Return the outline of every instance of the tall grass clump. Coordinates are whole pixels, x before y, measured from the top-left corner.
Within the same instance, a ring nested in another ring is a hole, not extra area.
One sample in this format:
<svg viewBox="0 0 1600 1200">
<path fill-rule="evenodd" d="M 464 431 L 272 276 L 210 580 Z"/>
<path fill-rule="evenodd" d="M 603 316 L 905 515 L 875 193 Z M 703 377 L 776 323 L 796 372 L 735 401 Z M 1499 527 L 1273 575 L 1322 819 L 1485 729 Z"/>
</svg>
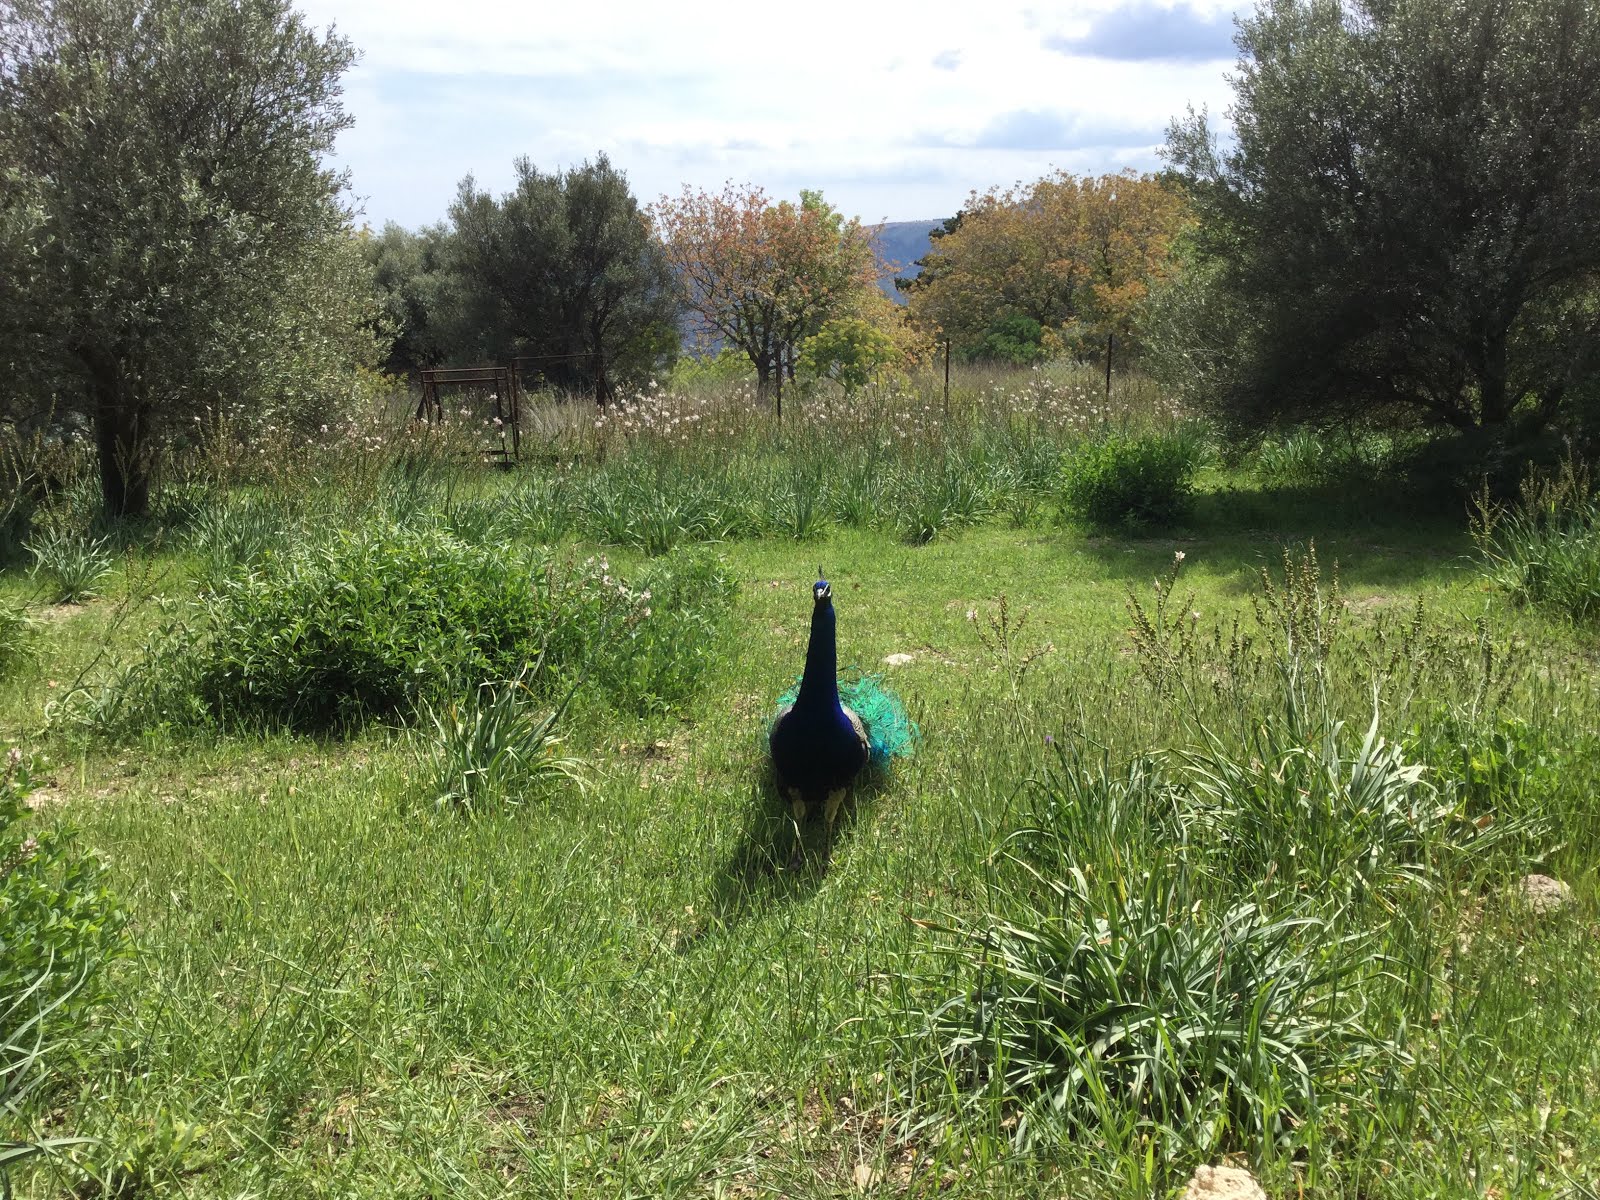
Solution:
<svg viewBox="0 0 1600 1200">
<path fill-rule="evenodd" d="M 108 536 L 95 537 L 79 530 L 57 526 L 47 526 L 36 530 L 26 547 L 33 559 L 33 574 L 47 587 L 50 603 L 77 604 L 98 596 L 105 581 L 111 573 L 113 560 Z"/>
<path fill-rule="evenodd" d="M 495 805 L 521 803 L 551 781 L 581 779 L 581 761 L 564 753 L 556 728 L 570 696 L 542 710 L 530 682 L 537 679 L 542 660 L 525 675 L 510 681 L 482 684 L 465 697 L 453 696 L 436 703 L 423 699 L 414 742 L 422 768 L 425 802 L 435 809 L 480 810 Z"/>
<path fill-rule="evenodd" d="M 1584 625 L 1600 624 L 1600 500 L 1587 467 L 1569 457 L 1554 473 L 1532 472 L 1524 479 L 1517 500 L 1506 506 L 1489 499 L 1486 487 L 1476 501 L 1471 534 L 1482 558 L 1484 574 L 1517 602 L 1543 608 Z"/>
<path fill-rule="evenodd" d="M 1182 520 L 1188 513 L 1194 478 L 1200 464 L 1204 444 L 1189 430 L 1141 434 L 1113 433 L 1084 442 L 1066 456 L 1062 480 L 1062 498 L 1067 511 L 1090 524 L 1108 528 L 1162 527 Z"/>
<path fill-rule="evenodd" d="M 0 680 L 32 656 L 33 650 L 32 640 L 36 624 L 23 604 L 4 598 L 0 598 Z"/>
<path fill-rule="evenodd" d="M 1364 953 L 1290 896 L 1229 899 L 1206 894 L 1175 864 L 1159 863 L 1141 877 L 1094 880 L 1078 865 L 1078 848 L 1053 840 L 1045 863 L 1036 844 L 1029 859 L 1002 862 L 986 918 L 947 928 L 946 948 L 965 987 L 932 1012 L 925 1031 L 935 1041 L 944 1088 L 1007 1113 L 1018 1143 L 1085 1138 L 1119 1152 L 1153 1153 L 1163 1165 L 1221 1151 L 1278 1144 L 1325 1103 L 1325 1094 L 1352 1080 L 1381 1047 L 1361 1025 L 1359 999 L 1350 984 Z"/>
<path fill-rule="evenodd" d="M 1207 631 L 1176 584 L 1186 556 L 1177 553 L 1150 606 L 1130 594 L 1134 666 L 1161 710 L 1144 741 L 1115 755 L 1087 733 L 1068 737 L 1025 785 L 1033 801 L 993 853 L 984 913 L 933 924 L 948 965 L 915 979 L 897 1027 L 922 1047 L 912 1089 L 925 1120 L 994 1118 L 1019 1141 L 1069 1139 L 1132 1186 L 1160 1191 L 1176 1171 L 1219 1152 L 1242 1151 L 1263 1159 L 1291 1157 L 1319 1138 L 1346 1136 L 1341 1105 L 1367 1105 L 1378 1080 L 1412 1076 L 1411 1025 L 1428 1007 L 1447 942 L 1428 926 L 1467 896 L 1509 885 L 1551 841 L 1546 816 L 1489 762 L 1479 783 L 1459 781 L 1450 765 L 1453 751 L 1475 757 L 1497 721 L 1506 678 L 1481 628 L 1451 639 L 1420 610 L 1406 621 L 1351 630 L 1335 573 L 1330 585 L 1311 551 L 1285 555 L 1282 576 L 1263 571 L 1250 620 Z M 1420 752 L 1382 728 L 1400 718 L 1422 678 L 1432 684 L 1423 724 L 1434 740 Z M 1511 732 L 1494 744 L 1523 762 L 1530 751 Z"/>
<path fill-rule="evenodd" d="M 25 804 L 32 789 L 32 762 L 15 747 L 0 762 L 0 1115 L 4 1115 L 6 1132 L 0 1135 L 0 1194 L 9 1194 L 7 1170 L 27 1157 L 57 1149 L 69 1142 L 29 1134 L 25 1106 L 45 1080 L 51 1056 L 61 1054 L 82 1037 L 93 1010 L 107 997 L 106 966 L 127 952 L 125 914 L 105 885 L 101 860 L 80 848 L 70 828 L 40 828 Z"/>
</svg>

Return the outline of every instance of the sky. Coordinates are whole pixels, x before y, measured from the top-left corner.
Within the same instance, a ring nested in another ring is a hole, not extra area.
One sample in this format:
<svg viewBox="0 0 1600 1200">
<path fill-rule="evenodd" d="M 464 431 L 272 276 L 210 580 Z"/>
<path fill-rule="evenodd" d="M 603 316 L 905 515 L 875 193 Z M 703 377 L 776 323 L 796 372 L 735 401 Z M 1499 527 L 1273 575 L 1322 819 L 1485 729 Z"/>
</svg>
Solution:
<svg viewBox="0 0 1600 1200">
<path fill-rule="evenodd" d="M 684 190 L 753 183 L 775 198 L 797 198 L 801 188 L 820 188 L 835 208 L 866 221 L 939 219 L 954 214 L 971 192 L 1030 181 L 1058 168 L 1080 174 L 1156 169 L 1166 126 L 1190 104 L 1223 114 L 1231 97 L 1225 77 L 1233 66 L 1233 8 L 1210 0 L 1083 0 L 1044 6 L 989 0 L 775 4 L 763 0 L 690 6 L 595 0 L 300 0 L 308 21 L 351 38 L 362 57 L 345 78 L 344 101 L 356 124 L 337 143 L 336 163 L 348 169 L 361 218 L 376 228 L 391 220 L 412 228 L 442 220 L 464 175 L 497 196 L 509 188 L 518 155 L 545 171 L 574 166 L 604 151 L 644 204 Z"/>
</svg>

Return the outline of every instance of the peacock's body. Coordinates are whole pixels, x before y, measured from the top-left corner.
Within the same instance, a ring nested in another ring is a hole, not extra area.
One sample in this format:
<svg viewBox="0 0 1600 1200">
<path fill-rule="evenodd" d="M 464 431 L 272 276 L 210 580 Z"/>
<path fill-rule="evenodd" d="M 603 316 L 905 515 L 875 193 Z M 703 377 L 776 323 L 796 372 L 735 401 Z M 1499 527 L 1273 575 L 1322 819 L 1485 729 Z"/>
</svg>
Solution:
<svg viewBox="0 0 1600 1200">
<path fill-rule="evenodd" d="M 836 623 L 829 583 L 821 579 L 813 586 L 814 602 L 804 673 L 797 687 L 785 694 L 770 733 L 769 744 L 777 782 L 791 804 L 797 822 L 820 807 L 830 830 L 848 788 L 868 765 L 884 768 L 892 757 L 910 754 L 916 732 L 901 701 L 874 676 L 860 676 L 841 685 L 837 668 Z"/>
</svg>

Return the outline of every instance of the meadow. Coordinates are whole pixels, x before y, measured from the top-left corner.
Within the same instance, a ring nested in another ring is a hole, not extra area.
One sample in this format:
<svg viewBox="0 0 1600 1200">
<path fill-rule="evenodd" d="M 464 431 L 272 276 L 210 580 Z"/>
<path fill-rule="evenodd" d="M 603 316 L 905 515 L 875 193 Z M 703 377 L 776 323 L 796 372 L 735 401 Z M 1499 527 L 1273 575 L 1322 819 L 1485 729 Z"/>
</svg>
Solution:
<svg viewBox="0 0 1600 1200">
<path fill-rule="evenodd" d="M 274 429 L 174 449 L 150 523 L 110 529 L 96 519 L 92 477 L 63 457 L 60 488 L 16 519 L 0 586 L 0 745 L 15 747 L 0 885 L 50 857 L 84 906 L 49 926 L 69 981 L 7 998 L 0 1167 L 19 1196 L 1177 1196 L 1199 1164 L 1247 1166 L 1272 1197 L 1590 1196 L 1600 1187 L 1600 978 L 1594 960 L 1600 753 L 1592 487 L 1572 469 L 1499 511 L 1404 475 L 1416 447 L 1388 438 L 1281 437 L 1235 452 L 1133 377 L 1106 399 L 1088 372 L 959 372 L 948 407 L 935 379 L 893 391 L 795 396 L 780 427 L 738 384 L 655 388 L 601 415 L 585 404 L 535 404 L 512 470 L 474 461 L 503 431 L 469 414 L 432 431 L 378 410 L 320 430 Z M 906 701 L 921 732 L 915 754 L 857 791 L 832 842 L 791 824 L 768 775 L 764 737 L 778 697 L 801 670 L 816 568 L 835 588 L 842 667 L 877 674 Z"/>
</svg>

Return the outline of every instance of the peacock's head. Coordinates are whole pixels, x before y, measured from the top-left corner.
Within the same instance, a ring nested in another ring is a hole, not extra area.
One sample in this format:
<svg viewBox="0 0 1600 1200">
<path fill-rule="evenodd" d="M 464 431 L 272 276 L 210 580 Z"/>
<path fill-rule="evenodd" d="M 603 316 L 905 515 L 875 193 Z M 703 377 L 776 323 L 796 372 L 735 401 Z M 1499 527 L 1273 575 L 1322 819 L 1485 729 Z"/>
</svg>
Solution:
<svg viewBox="0 0 1600 1200">
<path fill-rule="evenodd" d="M 819 578 L 813 586 L 814 601 L 819 604 L 831 598 L 831 587 L 827 580 L 820 577 L 823 573 L 819 567 Z"/>
</svg>

